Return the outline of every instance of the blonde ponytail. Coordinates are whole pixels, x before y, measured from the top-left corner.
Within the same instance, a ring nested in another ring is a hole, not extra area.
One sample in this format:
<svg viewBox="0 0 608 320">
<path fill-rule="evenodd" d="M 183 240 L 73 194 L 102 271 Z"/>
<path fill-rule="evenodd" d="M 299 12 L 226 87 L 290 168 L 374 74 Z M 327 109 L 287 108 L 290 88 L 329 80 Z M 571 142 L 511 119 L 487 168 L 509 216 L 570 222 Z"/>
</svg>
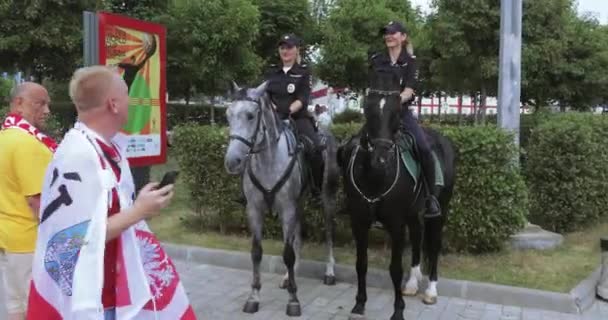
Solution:
<svg viewBox="0 0 608 320">
<path fill-rule="evenodd" d="M 409 39 L 407 40 L 406 41 L 405 48 L 408 54 L 412 56 L 414 55 L 414 49 L 413 45 Z"/>
</svg>

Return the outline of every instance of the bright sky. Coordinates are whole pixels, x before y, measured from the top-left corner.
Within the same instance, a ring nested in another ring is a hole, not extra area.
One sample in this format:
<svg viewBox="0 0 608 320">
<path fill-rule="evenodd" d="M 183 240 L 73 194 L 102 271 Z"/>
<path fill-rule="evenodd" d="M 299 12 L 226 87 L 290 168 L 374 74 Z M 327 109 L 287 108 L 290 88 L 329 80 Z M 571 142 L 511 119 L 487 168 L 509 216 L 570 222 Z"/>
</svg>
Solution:
<svg viewBox="0 0 608 320">
<path fill-rule="evenodd" d="M 585 13 L 590 12 L 594 14 L 602 24 L 608 24 L 608 0 L 578 0 L 579 5 L 578 8 L 580 13 Z M 410 0 L 414 6 L 418 5 L 421 6 L 424 12 L 428 12 L 431 0 Z"/>
</svg>

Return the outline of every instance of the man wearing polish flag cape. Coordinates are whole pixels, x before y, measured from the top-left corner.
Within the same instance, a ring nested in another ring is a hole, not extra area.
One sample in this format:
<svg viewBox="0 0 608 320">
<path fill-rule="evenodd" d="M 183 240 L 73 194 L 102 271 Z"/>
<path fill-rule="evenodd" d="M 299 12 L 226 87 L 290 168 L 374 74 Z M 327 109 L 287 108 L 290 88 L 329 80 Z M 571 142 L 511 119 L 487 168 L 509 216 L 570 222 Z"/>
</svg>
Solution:
<svg viewBox="0 0 608 320">
<path fill-rule="evenodd" d="M 136 198 L 133 181 L 127 160 L 123 157 L 124 149 L 117 134 L 127 121 L 129 100 L 127 85 L 117 72 L 105 66 L 94 66 L 80 69 L 75 72 L 70 84 L 70 95 L 78 113 L 79 123 L 67 133 L 57 150 L 45 176 L 41 198 L 40 223 L 32 272 L 32 281 L 27 318 L 33 320 L 189 320 L 196 319 L 174 265 L 144 221 L 158 214 L 160 210 L 168 205 L 173 195 L 173 185 L 157 189 L 158 184 L 152 183 L 145 186 Z"/>
</svg>

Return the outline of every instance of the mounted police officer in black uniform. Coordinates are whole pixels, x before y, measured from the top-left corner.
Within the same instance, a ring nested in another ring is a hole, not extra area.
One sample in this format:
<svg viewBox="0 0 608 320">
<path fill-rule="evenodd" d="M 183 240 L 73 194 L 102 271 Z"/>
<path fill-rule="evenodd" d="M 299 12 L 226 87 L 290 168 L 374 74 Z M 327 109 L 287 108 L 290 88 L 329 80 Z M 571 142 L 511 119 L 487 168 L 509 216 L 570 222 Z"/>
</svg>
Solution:
<svg viewBox="0 0 608 320">
<path fill-rule="evenodd" d="M 322 185 L 323 175 L 323 159 L 322 152 L 324 148 L 320 137 L 315 126 L 314 118 L 308 111 L 312 82 L 310 71 L 307 65 L 301 63 L 299 50 L 301 43 L 300 39 L 291 33 L 281 37 L 278 44 L 281 63 L 270 66 L 265 75 L 265 79 L 268 83 L 267 92 L 281 119 L 285 120 L 291 118 L 295 124 L 298 135 L 304 143 L 306 157 L 312 170 L 312 192 L 314 197 L 318 199 Z"/>
<path fill-rule="evenodd" d="M 278 45 L 281 62 L 270 66 L 264 76 L 267 86 L 267 92 L 272 103 L 280 118 L 287 121 L 292 120 L 295 125 L 295 129 L 299 139 L 303 141 L 305 156 L 311 168 L 312 178 L 311 189 L 314 203 L 319 204 L 323 178 L 323 169 L 324 165 L 322 152 L 325 147 L 317 131 L 314 118 L 308 111 L 308 107 L 312 85 L 312 81 L 309 68 L 306 64 L 301 64 L 299 51 L 301 43 L 300 39 L 291 33 L 280 37 Z M 243 195 L 235 200 L 240 203 L 245 204 L 245 199 Z"/>
<path fill-rule="evenodd" d="M 413 49 L 409 40 L 406 29 L 401 23 L 392 21 L 379 31 L 384 38 L 387 49 L 386 51 L 374 54 L 370 58 L 370 72 L 394 72 L 400 80 L 402 108 L 401 119 L 402 129 L 406 132 L 411 134 L 415 139 L 419 158 L 426 183 L 428 192 L 426 203 L 427 211 L 425 217 L 433 217 L 441 214 L 439 203 L 437 199 L 440 191 L 435 184 L 435 168 L 430 146 L 425 133 L 424 132 L 409 108 L 410 104 L 414 99 L 414 94 L 417 84 L 417 79 L 416 58 L 413 53 Z"/>
</svg>

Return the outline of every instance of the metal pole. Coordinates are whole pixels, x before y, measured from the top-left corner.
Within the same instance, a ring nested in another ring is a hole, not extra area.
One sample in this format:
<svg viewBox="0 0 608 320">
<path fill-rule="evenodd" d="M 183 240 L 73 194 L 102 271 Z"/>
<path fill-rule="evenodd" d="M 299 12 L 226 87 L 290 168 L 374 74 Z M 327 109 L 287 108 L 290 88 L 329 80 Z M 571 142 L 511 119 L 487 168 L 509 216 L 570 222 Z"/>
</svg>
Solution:
<svg viewBox="0 0 608 320">
<path fill-rule="evenodd" d="M 93 12 L 84 11 L 83 14 L 84 36 L 83 46 L 84 56 L 84 65 L 86 66 L 97 65 L 99 62 L 99 44 L 98 40 L 99 36 L 98 19 L 97 14 Z"/>
<path fill-rule="evenodd" d="M 601 275 L 600 280 L 597 286 L 597 296 L 603 300 L 608 301 L 608 237 L 605 237 L 600 240 L 602 256 L 601 267 Z"/>
<path fill-rule="evenodd" d="M 500 63 L 498 91 L 498 122 L 500 127 L 515 134 L 515 142 L 519 145 L 520 109 L 521 77 L 522 18 L 522 0 L 501 0 L 500 54 L 499 59 Z"/>
</svg>

